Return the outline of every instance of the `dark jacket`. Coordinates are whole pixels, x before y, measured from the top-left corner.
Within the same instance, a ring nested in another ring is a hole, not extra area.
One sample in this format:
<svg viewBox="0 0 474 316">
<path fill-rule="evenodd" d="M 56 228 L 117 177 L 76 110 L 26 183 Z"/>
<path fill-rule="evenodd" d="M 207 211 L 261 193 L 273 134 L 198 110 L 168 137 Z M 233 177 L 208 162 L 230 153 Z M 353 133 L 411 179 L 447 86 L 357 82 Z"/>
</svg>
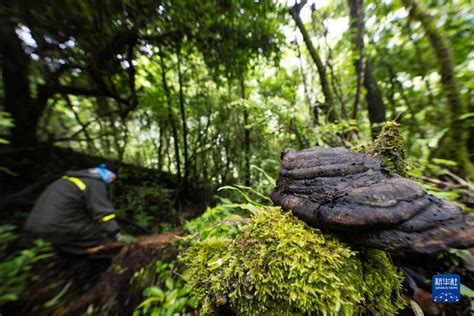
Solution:
<svg viewBox="0 0 474 316">
<path fill-rule="evenodd" d="M 30 214 L 24 227 L 25 234 L 35 238 L 40 237 L 50 242 L 59 249 L 72 254 L 86 254 L 86 249 L 104 243 L 110 237 L 118 233 L 119 227 L 114 219 L 115 215 L 113 207 L 107 197 L 106 186 L 98 174 L 94 173 L 94 169 L 74 171 L 67 172 L 66 176 L 57 180 L 47 187 L 37 200 Z"/>
</svg>

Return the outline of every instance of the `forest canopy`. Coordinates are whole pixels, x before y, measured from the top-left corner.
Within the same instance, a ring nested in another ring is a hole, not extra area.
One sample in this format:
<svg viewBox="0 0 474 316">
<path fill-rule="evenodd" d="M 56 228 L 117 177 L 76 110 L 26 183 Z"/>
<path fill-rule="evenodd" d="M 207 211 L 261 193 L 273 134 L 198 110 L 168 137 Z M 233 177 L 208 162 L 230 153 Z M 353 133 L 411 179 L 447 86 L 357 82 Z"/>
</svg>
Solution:
<svg viewBox="0 0 474 316">
<path fill-rule="evenodd" d="M 188 182 L 223 184 L 237 181 L 247 184 L 254 183 L 259 177 L 249 169 L 253 164 L 274 171 L 276 158 L 283 147 L 303 148 L 315 145 L 346 146 L 368 141 L 378 133 L 381 122 L 394 119 L 400 122 L 410 155 L 424 165 L 436 161 L 466 176 L 472 176 L 472 56 L 470 6 L 468 1 L 426 1 L 419 3 L 408 1 L 327 1 L 291 3 L 267 1 L 67 1 L 23 1 L 5 1 L 1 7 L 2 113 L 3 137 L 15 148 L 47 143 L 169 171 Z"/>
</svg>

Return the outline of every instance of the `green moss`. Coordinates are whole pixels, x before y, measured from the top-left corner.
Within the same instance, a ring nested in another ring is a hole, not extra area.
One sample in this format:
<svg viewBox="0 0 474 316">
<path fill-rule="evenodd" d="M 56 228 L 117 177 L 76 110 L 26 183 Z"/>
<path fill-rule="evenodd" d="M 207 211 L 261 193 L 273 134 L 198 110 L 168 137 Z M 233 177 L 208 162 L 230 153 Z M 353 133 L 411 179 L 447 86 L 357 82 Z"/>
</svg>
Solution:
<svg viewBox="0 0 474 316">
<path fill-rule="evenodd" d="M 220 257 L 224 256 L 231 241 L 228 239 L 216 239 L 212 237 L 203 241 L 193 241 L 191 245 L 184 253 L 181 258 L 187 265 L 187 269 L 185 272 L 185 277 L 188 281 L 188 287 L 193 296 L 197 298 L 202 305 L 202 310 L 204 314 L 211 312 L 212 305 L 221 290 L 221 283 L 219 279 L 221 273 L 215 273 L 216 271 L 212 269 L 211 263 L 216 261 Z"/>
<path fill-rule="evenodd" d="M 182 257 L 187 266 L 188 284 L 192 292 L 202 304 L 202 311 L 205 315 L 211 312 L 213 306 L 226 303 L 235 311 L 242 314 L 292 315 L 313 313 L 333 315 L 340 313 L 347 315 L 366 313 L 383 314 L 394 314 L 403 304 L 399 291 L 401 278 L 384 252 L 372 250 L 357 253 L 334 237 L 325 235 L 319 230 L 308 226 L 289 213 L 283 213 L 280 208 L 265 208 L 257 213 L 234 240 L 209 239 L 202 241 L 195 241 Z"/>
<path fill-rule="evenodd" d="M 406 154 L 403 142 L 403 137 L 400 132 L 400 127 L 398 123 L 394 121 L 383 122 L 381 132 L 375 140 L 370 145 L 359 145 L 352 148 L 353 151 L 365 153 L 377 159 L 380 159 L 384 161 L 390 169 L 402 176 L 406 176 L 407 171 Z"/>
<path fill-rule="evenodd" d="M 379 315 L 393 315 L 398 310 L 405 306 L 405 301 L 401 299 L 399 291 L 402 279 L 401 274 L 397 273 L 395 268 L 392 264 L 386 253 L 382 251 L 373 249 L 368 249 L 358 254 L 358 258 L 362 264 L 363 280 L 362 294 L 365 298 L 361 310 L 370 314 Z"/>
</svg>

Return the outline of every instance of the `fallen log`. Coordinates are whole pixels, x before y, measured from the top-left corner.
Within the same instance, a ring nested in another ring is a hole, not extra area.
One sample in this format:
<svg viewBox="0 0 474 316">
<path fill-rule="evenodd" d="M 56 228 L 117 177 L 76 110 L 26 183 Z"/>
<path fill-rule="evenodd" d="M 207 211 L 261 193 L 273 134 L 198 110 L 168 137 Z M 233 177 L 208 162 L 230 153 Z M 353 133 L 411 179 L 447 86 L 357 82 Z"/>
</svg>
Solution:
<svg viewBox="0 0 474 316">
<path fill-rule="evenodd" d="M 176 230 L 171 232 L 163 233 L 163 234 L 147 236 L 139 237 L 135 243 L 141 246 L 150 246 L 164 244 L 169 244 L 175 241 L 176 237 L 180 234 Z M 87 253 L 91 255 L 106 253 L 112 251 L 117 251 L 129 244 L 122 242 L 112 242 L 87 249 Z"/>
</svg>

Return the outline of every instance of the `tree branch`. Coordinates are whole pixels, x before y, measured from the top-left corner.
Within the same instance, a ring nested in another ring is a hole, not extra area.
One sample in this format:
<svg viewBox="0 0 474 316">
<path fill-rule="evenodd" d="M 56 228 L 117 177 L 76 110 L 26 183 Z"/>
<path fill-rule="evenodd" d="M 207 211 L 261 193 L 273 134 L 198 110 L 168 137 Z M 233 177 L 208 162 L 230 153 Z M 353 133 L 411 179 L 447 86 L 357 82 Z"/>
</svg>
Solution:
<svg viewBox="0 0 474 316">
<path fill-rule="evenodd" d="M 129 100 L 121 97 L 108 91 L 93 88 L 89 88 L 73 86 L 55 85 L 56 86 L 47 85 L 43 85 L 38 88 L 47 94 L 56 94 L 54 93 L 82 96 L 92 96 L 96 97 L 100 96 L 113 98 L 118 102 L 125 104 L 129 104 Z"/>
</svg>

